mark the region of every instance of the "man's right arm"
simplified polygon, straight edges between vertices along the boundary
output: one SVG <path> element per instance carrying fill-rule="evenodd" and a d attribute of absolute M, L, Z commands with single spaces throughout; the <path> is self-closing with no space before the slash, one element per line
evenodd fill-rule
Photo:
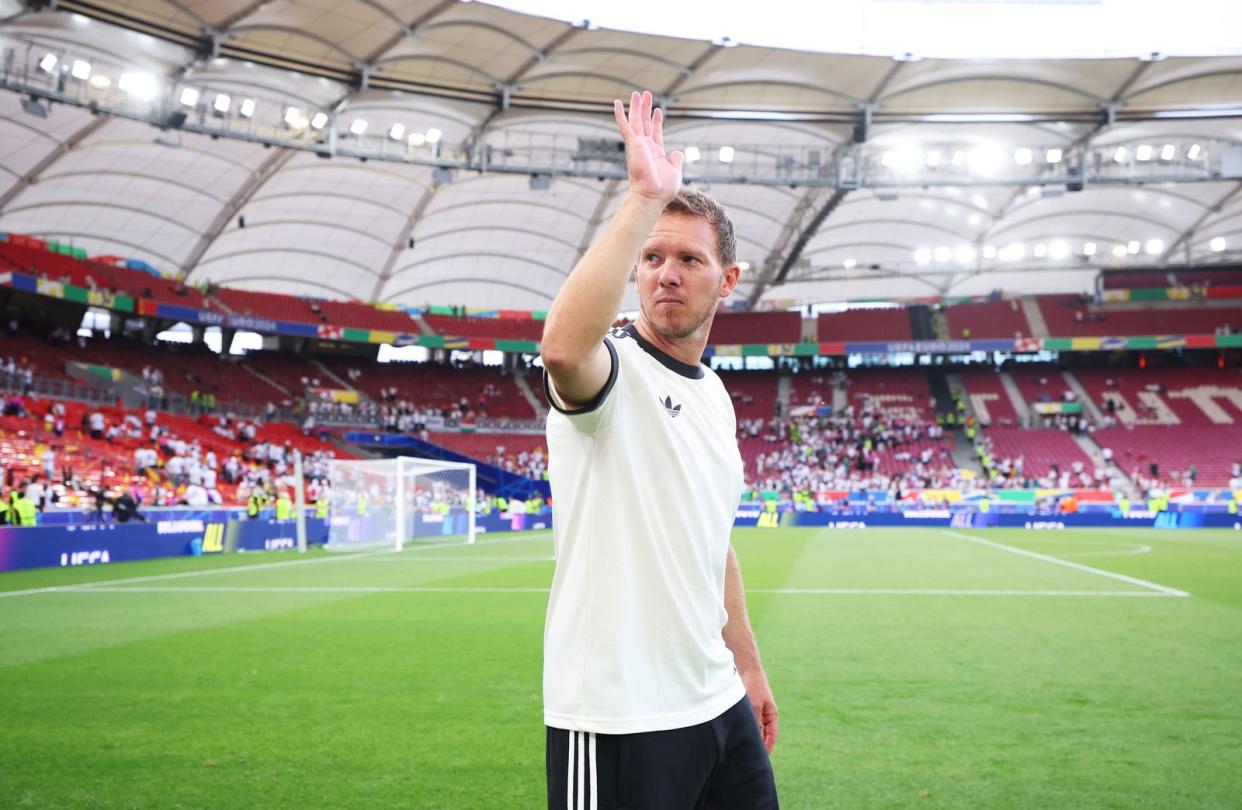
<path fill-rule="evenodd" d="M 651 93 L 633 94 L 628 118 L 620 100 L 614 107 L 618 128 L 626 144 L 629 189 L 616 215 L 569 275 L 549 310 L 541 345 L 541 358 L 561 401 L 570 409 L 591 403 L 606 384 L 611 372 L 611 358 L 601 340 L 616 318 L 628 278 L 645 241 L 666 206 L 680 187 L 681 152 L 663 153 L 662 112 L 652 109 Z"/>

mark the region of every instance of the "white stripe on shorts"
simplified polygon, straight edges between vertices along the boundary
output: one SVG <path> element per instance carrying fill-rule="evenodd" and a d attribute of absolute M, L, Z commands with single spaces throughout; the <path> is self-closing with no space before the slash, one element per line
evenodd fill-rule
<path fill-rule="evenodd" d="M 598 806 L 597 787 L 598 778 L 596 760 L 596 733 L 589 733 L 589 740 L 588 744 L 589 752 L 589 775 L 588 779 L 590 784 L 589 794 L 590 798 L 589 810 L 597 810 Z"/>
<path fill-rule="evenodd" d="M 581 738 L 582 732 L 574 732 L 579 735 L 577 766 L 577 803 L 575 806 L 581 810 L 584 806 L 585 769 L 586 741 Z"/>
<path fill-rule="evenodd" d="M 574 804 L 574 793 L 573 789 L 574 783 L 573 777 L 574 771 L 575 750 L 576 732 L 570 731 L 569 736 L 567 775 L 567 801 L 566 806 L 568 810 L 573 810 Z"/>

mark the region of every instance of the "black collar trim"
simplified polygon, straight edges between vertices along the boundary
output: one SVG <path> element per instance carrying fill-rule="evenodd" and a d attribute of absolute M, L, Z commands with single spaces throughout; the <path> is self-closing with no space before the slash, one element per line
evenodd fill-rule
<path fill-rule="evenodd" d="M 702 379 L 705 375 L 701 365 L 691 365 L 678 360 L 657 347 L 641 335 L 634 323 L 630 323 L 623 327 L 624 331 L 637 341 L 640 347 L 668 369 L 684 377 L 691 379 Z"/>

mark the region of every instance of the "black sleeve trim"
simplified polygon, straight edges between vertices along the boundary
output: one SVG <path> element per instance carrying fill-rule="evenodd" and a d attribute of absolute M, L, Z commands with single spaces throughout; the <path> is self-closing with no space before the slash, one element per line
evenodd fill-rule
<path fill-rule="evenodd" d="M 610 355 L 610 371 L 608 379 L 603 387 L 591 402 L 581 408 L 571 410 L 567 410 L 558 405 L 551 392 L 552 386 L 546 368 L 542 375 L 545 397 L 551 407 L 563 414 L 572 416 L 590 413 L 601 407 L 614 386 L 618 376 L 619 362 L 616 350 L 609 339 L 604 339 L 603 343 Z"/>

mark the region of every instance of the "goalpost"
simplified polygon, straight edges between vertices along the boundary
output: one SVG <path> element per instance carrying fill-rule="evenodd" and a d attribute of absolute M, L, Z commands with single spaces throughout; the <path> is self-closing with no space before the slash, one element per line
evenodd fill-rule
<path fill-rule="evenodd" d="M 327 548 L 331 550 L 374 550 L 388 548 L 398 551 L 413 543 L 455 538 L 468 543 L 475 542 L 475 527 L 477 482 L 475 465 L 402 456 L 395 458 L 371 460 L 332 460 L 328 466 L 327 486 L 330 508 Z"/>

